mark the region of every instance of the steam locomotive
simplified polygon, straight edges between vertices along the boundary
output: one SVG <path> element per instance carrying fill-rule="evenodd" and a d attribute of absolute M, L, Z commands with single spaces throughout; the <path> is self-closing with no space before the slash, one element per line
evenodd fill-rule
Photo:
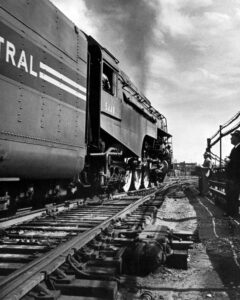
<path fill-rule="evenodd" d="M 43 199 L 74 193 L 82 188 L 102 189 L 117 187 L 127 191 L 132 188 L 138 190 L 141 186 L 148 187 L 150 182 L 162 181 L 171 161 L 171 136 L 167 130 L 167 119 L 151 106 L 150 102 L 137 88 L 119 67 L 119 61 L 93 38 L 80 30 L 48 0 L 0 0 L 0 154 L 0 210 L 5 210 L 20 201 L 33 201 L 37 203 Z"/>

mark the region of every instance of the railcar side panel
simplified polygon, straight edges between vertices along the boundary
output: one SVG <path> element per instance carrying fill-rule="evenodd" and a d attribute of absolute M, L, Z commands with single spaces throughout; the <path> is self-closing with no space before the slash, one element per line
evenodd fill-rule
<path fill-rule="evenodd" d="M 13 16 L 18 20 L 29 28 L 36 32 L 44 39 L 49 43 L 53 44 L 56 47 L 76 61 L 79 58 L 83 59 L 86 63 L 87 59 L 87 53 L 84 48 L 78 46 L 77 33 L 72 22 L 57 9 L 50 1 L 46 0 L 37 1 L 19 0 L 0 0 L 0 6 L 6 11 L 10 11 L 12 16 Z M 78 34 L 80 34 L 79 30 Z"/>
<path fill-rule="evenodd" d="M 42 179 L 56 179 L 54 178 L 62 179 L 71 178 L 78 173 L 84 162 L 82 153 L 73 149 L 56 147 L 48 145 L 45 142 L 44 145 L 23 142 L 21 138 L 19 143 L 17 138 L 11 140 L 6 138 L 5 140 L 1 136 L 1 141 L 0 156 L 3 158 L 0 165 L 0 173 L 1 177 L 9 177 L 13 178 L 17 177 L 23 179 L 37 180 Z"/>
<path fill-rule="evenodd" d="M 0 177 L 13 177 L 47 179 L 45 178 L 71 178 L 80 172 L 84 165 L 84 158 L 86 154 L 85 133 L 87 78 L 87 41 L 82 33 L 75 30 L 74 25 L 47 1 L 8 1 L 0 1 L 0 19 L 0 88 L 1 92 L 0 101 L 1 105 L 0 118 Z M 57 20 L 57 25 L 53 22 L 52 18 Z M 61 37 L 66 34 L 66 40 Z"/>

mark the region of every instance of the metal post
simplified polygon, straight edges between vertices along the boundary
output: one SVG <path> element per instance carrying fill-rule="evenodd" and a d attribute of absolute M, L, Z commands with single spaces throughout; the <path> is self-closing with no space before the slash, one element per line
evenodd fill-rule
<path fill-rule="evenodd" d="M 222 166 L 222 125 L 219 126 L 220 140 L 220 170 Z"/>
<path fill-rule="evenodd" d="M 206 151 L 209 152 L 211 151 L 211 145 L 210 147 L 211 140 L 209 137 L 207 140 L 207 147 Z"/>

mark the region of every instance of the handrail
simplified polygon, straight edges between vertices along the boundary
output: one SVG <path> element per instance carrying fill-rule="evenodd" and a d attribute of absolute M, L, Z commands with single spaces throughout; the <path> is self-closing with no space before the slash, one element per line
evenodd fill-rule
<path fill-rule="evenodd" d="M 215 160 L 219 162 L 220 162 L 220 157 L 212 152 L 210 150 L 211 157 Z"/>
<path fill-rule="evenodd" d="M 213 142 L 210 145 L 211 147 L 215 145 L 221 138 L 226 136 L 233 132 L 234 131 L 238 128 L 240 127 L 240 123 L 239 121 L 236 125 L 227 131 L 226 132 L 222 132 L 219 128 L 219 130 L 210 140 L 214 138 L 218 133 L 220 134 L 218 138 Z M 223 129 L 223 126 L 222 127 Z"/>
<path fill-rule="evenodd" d="M 233 116 L 233 117 L 222 125 L 219 126 L 219 130 L 211 137 L 207 139 L 207 146 L 206 151 L 211 153 L 212 156 L 220 163 L 220 167 L 221 167 L 224 161 L 223 162 L 222 155 L 222 138 L 230 134 L 234 131 L 240 127 L 240 117 L 240 111 Z M 220 143 L 220 152 L 219 156 L 211 152 L 211 148 L 218 143 L 219 141 Z M 238 120 L 237 124 L 233 122 L 237 121 Z"/>
<path fill-rule="evenodd" d="M 224 124 L 222 125 L 222 129 L 228 126 L 237 119 L 240 115 L 240 111 L 229 120 Z M 219 130 L 210 138 L 211 140 L 218 135 L 219 132 L 220 134 L 220 130 Z M 240 123 L 237 124 L 240 125 Z"/>

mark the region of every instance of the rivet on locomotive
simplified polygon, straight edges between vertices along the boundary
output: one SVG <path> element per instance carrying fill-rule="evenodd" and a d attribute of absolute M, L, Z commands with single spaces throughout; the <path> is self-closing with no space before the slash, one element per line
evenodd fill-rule
<path fill-rule="evenodd" d="M 95 40 L 80 30 L 53 5 L 47 0 L 38 1 L 30 0 L 0 0 L 0 127 L 0 211 L 15 210 L 21 203 L 30 204 L 37 207 L 50 201 L 72 196 L 82 190 L 88 188 L 95 192 L 108 189 L 138 190 L 141 186 L 145 187 L 163 180 L 171 162 L 171 136 L 168 132 L 166 118 L 151 106 L 150 102 L 134 85 L 128 77 L 119 67 L 119 61 Z"/>

